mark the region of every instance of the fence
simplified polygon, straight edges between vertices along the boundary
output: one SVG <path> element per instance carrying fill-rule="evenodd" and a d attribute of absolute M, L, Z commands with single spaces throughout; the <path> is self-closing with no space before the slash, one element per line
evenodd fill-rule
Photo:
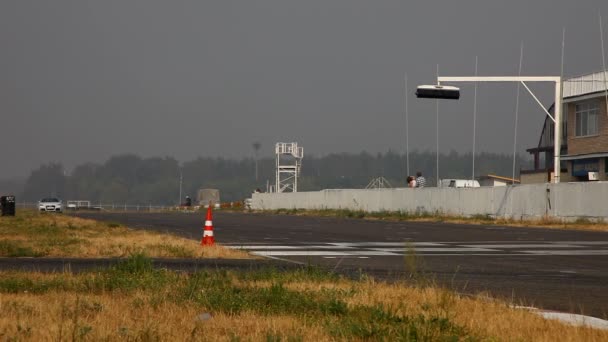
<path fill-rule="evenodd" d="M 315 192 L 281 193 L 255 193 L 252 198 L 252 208 L 265 210 L 280 209 L 338 209 L 359 210 L 371 212 L 386 211 L 397 211 L 413 213 L 439 213 L 460 216 L 472 216 L 479 215 L 519 219 L 549 217 L 571 220 L 582 218 L 608 220 L 608 207 L 606 203 L 608 196 L 608 182 L 582 182 L 574 183 L 520 185 L 504 187 L 456 188 L 437 188 L 349 190 L 326 190 Z"/>
<path fill-rule="evenodd" d="M 98 203 L 100 204 L 92 204 L 88 207 L 79 207 L 75 209 L 68 208 L 64 203 L 64 211 L 73 210 L 90 210 L 111 211 L 134 212 L 160 212 L 164 211 L 177 210 L 184 210 L 184 208 L 176 206 L 159 205 L 143 204 L 120 204 L 116 203 L 108 204 Z M 33 202 L 17 202 L 17 208 L 24 208 L 37 209 L 39 203 Z M 191 207 L 193 209 L 195 208 Z"/>

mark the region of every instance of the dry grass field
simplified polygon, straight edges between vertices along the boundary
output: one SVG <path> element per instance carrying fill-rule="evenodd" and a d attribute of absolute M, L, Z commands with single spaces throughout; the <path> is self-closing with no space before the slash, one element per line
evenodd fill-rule
<path fill-rule="evenodd" d="M 199 242 L 167 234 L 130 229 L 117 223 L 105 223 L 72 217 L 65 215 L 38 213 L 34 211 L 20 210 L 16 217 L 1 217 L 0 222 L 0 257 L 81 257 L 86 258 L 109 257 L 125 257 L 132 254 L 143 253 L 151 257 L 178 258 L 230 258 L 234 259 L 251 258 L 246 252 L 225 248 L 218 245 L 202 248 Z"/>
<path fill-rule="evenodd" d="M 211 269 L 193 273 L 176 272 L 152 267 L 151 257 L 199 258 L 203 257 L 246 258 L 246 252 L 221 248 L 201 248 L 198 243 L 171 235 L 138 231 L 113 223 L 103 223 L 60 215 L 49 215 L 20 211 L 19 217 L 0 217 L 0 256 L 51 257 L 124 257 L 123 261 L 111 267 L 74 274 L 67 272 L 50 274 L 16 271 L 0 271 L 0 341 L 324 341 L 608 341 L 608 331 L 577 327 L 547 320 L 526 310 L 512 308 L 509 303 L 478 297 L 462 296 L 452 291 L 438 287 L 419 274 L 407 281 L 390 284 L 376 281 L 363 275 L 358 279 L 348 279 L 314 267 L 282 271 L 271 268 L 258 270 L 234 271 Z M 416 263 L 412 256 L 403 262 Z"/>
<path fill-rule="evenodd" d="M 380 283 L 369 279 L 349 280 L 312 268 L 281 272 L 271 269 L 245 272 L 213 270 L 189 274 L 153 269 L 149 260 L 135 255 L 121 264 L 106 270 L 75 275 L 0 272 L 0 340 L 61 341 L 373 341 L 608 341 L 608 332 L 571 326 L 547 320 L 525 310 L 510 308 L 507 304 L 478 298 L 462 297 L 450 291 L 435 287 Z"/>

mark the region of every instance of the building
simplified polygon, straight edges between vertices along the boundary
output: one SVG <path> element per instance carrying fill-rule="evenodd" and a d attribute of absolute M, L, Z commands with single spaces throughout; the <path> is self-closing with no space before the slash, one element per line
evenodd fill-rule
<path fill-rule="evenodd" d="M 198 205 L 203 206 L 210 205 L 215 206 L 220 204 L 220 191 L 217 189 L 199 189 L 198 193 L 197 198 Z"/>
<path fill-rule="evenodd" d="M 515 179 L 508 177 L 499 176 L 491 174 L 487 174 L 489 175 L 485 175 L 478 177 L 479 184 L 482 186 L 505 186 L 513 184 L 519 184 L 520 180 Z"/>
<path fill-rule="evenodd" d="M 562 120 L 561 173 L 561 182 L 573 182 L 595 180 L 608 180 L 608 71 L 604 71 L 567 79 L 563 83 L 563 111 Z M 534 170 L 521 170 L 521 184 L 551 182 L 553 167 L 554 122 L 547 116 L 540 134 L 538 146 L 526 150 L 534 156 Z M 553 105 L 548 111 L 553 114 Z"/>

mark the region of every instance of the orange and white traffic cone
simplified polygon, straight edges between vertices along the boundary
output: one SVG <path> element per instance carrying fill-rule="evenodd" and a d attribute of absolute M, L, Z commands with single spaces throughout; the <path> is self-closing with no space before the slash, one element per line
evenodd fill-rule
<path fill-rule="evenodd" d="M 214 237 L 212 219 L 212 209 L 211 204 L 208 208 L 205 223 L 203 237 L 201 243 L 202 246 L 209 246 L 214 245 L 215 242 Z"/>

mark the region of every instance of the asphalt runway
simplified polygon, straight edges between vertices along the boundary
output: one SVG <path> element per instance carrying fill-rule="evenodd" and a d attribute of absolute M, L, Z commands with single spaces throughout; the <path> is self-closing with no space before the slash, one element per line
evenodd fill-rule
<path fill-rule="evenodd" d="M 232 248 L 245 249 L 255 254 L 293 263 L 315 264 L 349 274 L 369 274 L 377 278 L 392 281 L 413 281 L 412 274 L 425 281 L 433 281 L 462 293 L 477 293 L 482 292 L 520 304 L 531 305 L 542 308 L 608 318 L 608 233 L 585 231 L 470 225 L 422 222 L 387 222 L 366 220 L 232 213 L 215 211 L 213 221 L 216 241 Z M 138 213 L 77 213 L 81 217 L 122 223 L 134 228 L 167 232 L 197 240 L 201 240 L 204 215 L 185 213 L 162 214 Z"/>

